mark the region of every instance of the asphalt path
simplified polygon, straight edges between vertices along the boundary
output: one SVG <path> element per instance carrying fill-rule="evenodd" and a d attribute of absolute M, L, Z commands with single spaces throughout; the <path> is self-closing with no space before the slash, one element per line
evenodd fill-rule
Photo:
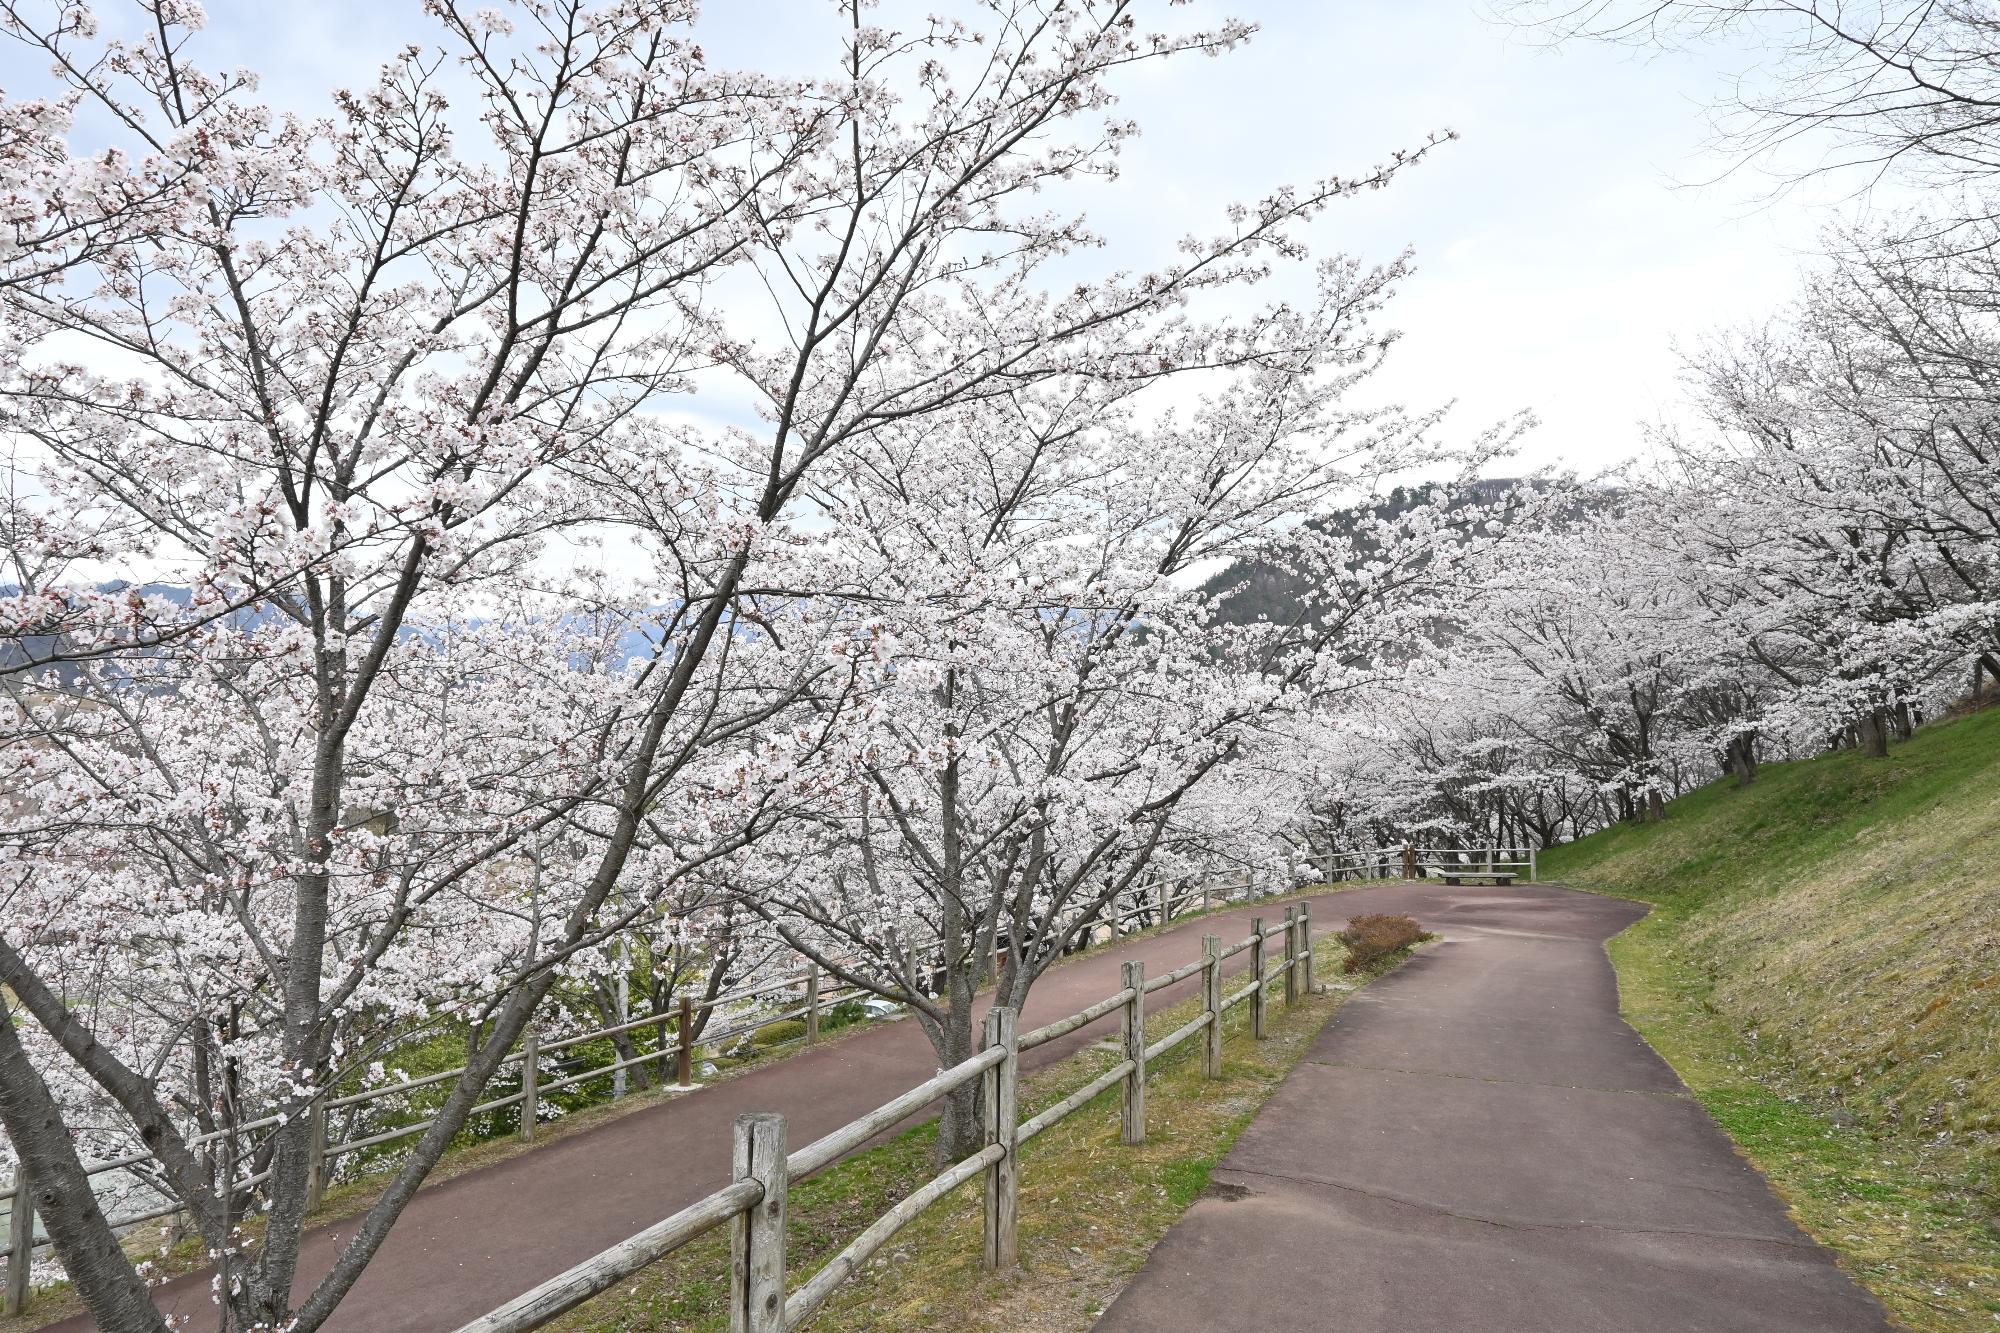
<path fill-rule="evenodd" d="M 746 1110 L 786 1114 L 789 1142 L 796 1148 L 844 1125 L 936 1073 L 936 1055 L 914 1021 L 906 1019 L 847 1035 L 424 1189 L 411 1202 L 356 1285 L 325 1327 L 345 1333 L 445 1333 L 729 1183 L 733 1119 Z M 1290 898 L 1195 919 L 1059 964 L 1038 981 L 1022 1019 L 1023 1030 L 1072 1014 L 1121 988 L 1121 962 L 1139 958 L 1155 976 L 1199 958 L 1203 933 L 1221 933 L 1226 943 L 1247 937 L 1253 915 L 1275 925 Z M 205 1269 L 160 1285 L 155 1301 L 192 1331 L 219 1326 Z M 302 1246 L 300 1296 L 330 1268 L 355 1226 L 354 1220 L 313 1229 Z M 1336 928 L 1350 912 L 1378 910 L 1379 890 L 1324 894 L 1313 898 L 1316 933 Z M 1049 1064 L 1117 1031 L 1115 1014 L 1024 1055 L 1025 1068 Z M 1198 975 L 1148 996 L 1149 1013 L 1195 994 Z M 62 1333 L 84 1333 L 94 1322 L 82 1316 L 53 1326 Z M 1247 967 L 1247 951 L 1225 964 L 1226 975 Z"/>
<path fill-rule="evenodd" d="M 1096 1326 L 1103 1333 L 1157 1333 L 1164 1329 L 1480 1330 L 1595 1333 L 1889 1333 L 1885 1314 L 1788 1215 L 1780 1201 L 1668 1067 L 1619 1016 L 1616 979 L 1601 943 L 1643 914 L 1642 905 L 1544 886 L 1450 889 L 1417 884 L 1343 895 L 1326 912 L 1408 911 L 1443 939 L 1359 993 L 1324 1028 L 1300 1064 L 1213 1172 L 1210 1189 L 1174 1227 Z"/>

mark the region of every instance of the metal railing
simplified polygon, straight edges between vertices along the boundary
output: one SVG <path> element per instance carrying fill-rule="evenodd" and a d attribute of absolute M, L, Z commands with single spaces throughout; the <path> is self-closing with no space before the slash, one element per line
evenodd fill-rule
<path fill-rule="evenodd" d="M 1121 1140 L 1129 1146 L 1145 1142 L 1147 1066 L 1195 1036 L 1204 1036 L 1203 1074 L 1220 1078 L 1224 1013 L 1245 1001 L 1252 1006 L 1251 1033 L 1263 1039 L 1269 987 L 1282 977 L 1287 1005 L 1313 990 L 1310 904 L 1288 906 L 1283 924 L 1269 929 L 1254 919 L 1249 937 L 1225 948 L 1218 935 L 1204 935 L 1201 958 L 1149 981 L 1141 961 L 1124 962 L 1121 989 L 1074 1014 L 1021 1034 L 1013 1010 L 995 1005 L 986 1015 L 983 1050 L 796 1152 L 788 1151 L 784 1116 L 757 1112 L 737 1117 L 732 1183 L 467 1324 L 457 1333 L 528 1333 L 701 1236 L 731 1224 L 731 1325 L 744 1333 L 785 1333 L 805 1325 L 839 1287 L 900 1230 L 960 1185 L 984 1175 L 984 1260 L 989 1268 L 1011 1268 L 1018 1262 L 1019 1148 L 1115 1087 L 1121 1088 Z M 986 1142 L 977 1152 L 944 1169 L 875 1220 L 803 1284 L 788 1292 L 785 1267 L 785 1215 L 790 1187 L 974 1079 L 981 1081 Z M 1115 1012 L 1120 1015 L 1120 1060 L 1027 1121 L 1018 1120 L 1019 1055 L 1067 1035 Z M 1201 1007 L 1195 1018 L 1148 1044 L 1144 996 L 1199 975 Z M 1224 996 L 1222 963 L 1246 949 L 1252 953 L 1249 984 Z M 1282 961 L 1272 965 L 1266 945 L 1274 937 L 1282 942 Z"/>

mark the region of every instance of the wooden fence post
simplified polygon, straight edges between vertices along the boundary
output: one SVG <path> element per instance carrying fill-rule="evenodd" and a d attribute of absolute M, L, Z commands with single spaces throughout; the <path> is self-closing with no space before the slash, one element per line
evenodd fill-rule
<path fill-rule="evenodd" d="M 1250 1000 L 1253 1038 L 1260 1041 L 1266 1039 L 1266 956 L 1263 918 L 1253 918 L 1251 922 L 1252 941 L 1251 952 L 1251 970 L 1254 986 Z"/>
<path fill-rule="evenodd" d="M 1285 1004 L 1289 1007 L 1296 1003 L 1298 996 L 1297 933 L 1297 906 L 1287 906 L 1284 929 L 1285 957 L 1287 965 L 1285 972 Z"/>
<path fill-rule="evenodd" d="M 1001 1148 L 1001 1154 L 985 1172 L 985 1265 L 991 1269 L 1014 1268 L 1018 1263 L 1018 1062 L 1017 1021 L 1014 1009 L 996 1004 L 987 1011 L 985 1022 L 985 1043 L 988 1048 L 999 1046 L 1006 1053 L 999 1064 L 986 1071 L 984 1093 L 987 1143 Z"/>
<path fill-rule="evenodd" d="M 325 1185 L 326 1157 L 326 1133 L 325 1100 L 328 1091 L 323 1088 L 309 1105 L 307 1113 L 308 1125 L 307 1165 L 305 1186 L 306 1196 L 305 1207 L 308 1212 L 317 1209 L 322 1201 Z"/>
<path fill-rule="evenodd" d="M 3 1312 L 8 1315 L 23 1314 L 28 1301 L 34 1230 L 33 1181 L 25 1159 L 16 1161 L 14 1169 L 14 1187 L 10 1212 L 8 1255 L 8 1275 Z"/>
<path fill-rule="evenodd" d="M 520 1121 L 517 1133 L 521 1141 L 532 1141 L 539 1115 L 539 1036 L 537 1030 L 531 1026 L 524 1035 L 521 1060 L 522 1064 L 522 1099 L 520 1105 Z"/>
<path fill-rule="evenodd" d="M 1315 993 L 1312 926 L 1310 902 L 1299 905 L 1299 919 L 1301 986 L 1304 993 L 1309 997 Z"/>
<path fill-rule="evenodd" d="M 691 999 L 683 994 L 679 999 L 678 1020 L 677 1085 L 684 1088 L 693 1085 L 693 1020 Z"/>
<path fill-rule="evenodd" d="M 817 963 L 807 962 L 806 989 L 805 1039 L 807 1043 L 815 1042 L 820 1034 L 820 972 Z"/>
<path fill-rule="evenodd" d="M 746 1113 L 736 1118 L 732 1177 L 734 1181 L 755 1180 L 763 1189 L 761 1200 L 732 1220 L 731 1333 L 783 1333 L 785 1310 L 785 1217 L 789 1182 L 785 1117 L 771 1113 Z"/>
<path fill-rule="evenodd" d="M 1203 1002 L 1208 1021 L 1205 1031 L 1204 1060 L 1204 1077 L 1214 1079 L 1222 1077 L 1222 1049 L 1223 1043 L 1221 989 L 1221 937 L 1215 934 L 1204 934 L 1203 939 Z"/>
<path fill-rule="evenodd" d="M 1146 1053 L 1144 998 L 1144 964 L 1142 960 L 1123 962 L 1122 971 L 1124 988 L 1134 992 L 1121 1011 L 1124 1057 L 1132 1066 L 1124 1080 L 1121 1100 L 1122 1118 L 1121 1141 L 1130 1146 L 1145 1142 L 1145 1087 Z"/>
<path fill-rule="evenodd" d="M 1529 870 L 1529 883 L 1537 882 L 1537 850 L 1531 847 L 1528 852 Z"/>
<path fill-rule="evenodd" d="M 1171 883 L 1163 877 L 1159 882 L 1159 900 L 1160 924 L 1165 925 L 1171 923 Z"/>

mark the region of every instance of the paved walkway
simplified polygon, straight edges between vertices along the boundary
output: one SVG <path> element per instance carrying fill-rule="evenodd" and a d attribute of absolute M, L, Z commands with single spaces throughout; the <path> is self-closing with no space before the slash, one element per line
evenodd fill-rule
<path fill-rule="evenodd" d="M 797 1147 L 840 1127 L 936 1072 L 935 1054 L 914 1022 L 905 1020 L 844 1037 L 423 1190 L 405 1211 L 375 1259 L 326 1327 L 345 1333 L 444 1333 L 728 1183 L 733 1117 L 744 1111 L 778 1111 L 789 1117 L 788 1138 Z M 1283 905 L 1270 903 L 1201 919 L 1055 967 L 1037 983 L 1022 1022 L 1028 1028 L 1073 1013 L 1119 989 L 1121 961 L 1142 958 L 1153 976 L 1199 958 L 1201 934 L 1215 931 L 1231 941 L 1246 936 L 1251 915 L 1281 919 Z M 206 1270 L 162 1285 L 156 1298 L 163 1309 L 186 1319 L 190 1330 L 214 1329 L 216 1318 Z M 325 1271 L 352 1230 L 352 1222 L 320 1228 L 309 1235 L 301 1258 L 301 1291 Z M 1045 1065 L 1117 1030 L 1115 1014 L 1023 1057 L 1027 1067 Z M 1348 912 L 1374 910 L 1372 890 L 1314 898 L 1315 928 L 1334 929 Z M 1149 1011 L 1193 995 L 1198 977 L 1150 995 Z M 93 1324 L 86 1316 L 53 1326 L 62 1333 L 85 1333 Z M 1230 973 L 1248 965 L 1247 951 L 1224 967 Z"/>
<path fill-rule="evenodd" d="M 1642 914 L 1640 905 L 1540 886 L 1444 891 L 1420 886 L 1348 894 L 1337 911 L 1408 910 L 1444 939 L 1345 1005 L 1214 1173 L 1210 1190 L 1169 1233 L 1096 1327 L 1104 1333 L 1284 1328 L 1423 1333 L 1476 1329 L 1516 1333 L 1888 1333 L 1885 1315 L 1786 1214 L 1780 1202 L 1659 1057 L 1618 1017 L 1616 979 L 1600 944 Z"/>

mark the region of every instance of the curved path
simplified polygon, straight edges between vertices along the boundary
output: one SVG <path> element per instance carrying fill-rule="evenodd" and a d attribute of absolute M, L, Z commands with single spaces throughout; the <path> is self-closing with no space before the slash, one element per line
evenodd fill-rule
<path fill-rule="evenodd" d="M 935 1055 L 914 1022 L 902 1021 L 855 1033 L 425 1189 L 413 1200 L 356 1286 L 325 1327 L 343 1333 L 445 1333 L 728 1183 L 733 1118 L 744 1111 L 777 1111 L 789 1117 L 788 1138 L 798 1146 L 838 1128 L 936 1073 Z M 1247 936 L 1252 915 L 1281 919 L 1287 898 L 1205 917 L 1058 965 L 1038 981 L 1022 1019 L 1027 1028 L 1070 1014 L 1120 989 L 1120 962 L 1140 958 L 1155 976 L 1200 957 L 1200 935 L 1214 931 L 1230 941 Z M 217 1326 L 206 1270 L 161 1285 L 155 1300 L 196 1332 Z M 322 1226 L 308 1236 L 301 1259 L 302 1289 L 326 1271 L 354 1226 L 353 1221 Z M 1348 912 L 1377 910 L 1378 889 L 1314 897 L 1315 928 L 1336 928 Z M 1059 1059 L 1116 1030 L 1115 1014 L 1023 1057 L 1028 1068 Z M 1150 995 L 1149 1011 L 1193 995 L 1198 977 Z M 83 1316 L 52 1326 L 61 1333 L 87 1333 L 93 1322 Z M 1247 952 L 1229 961 L 1226 973 L 1247 966 Z"/>
<path fill-rule="evenodd" d="M 1444 938 L 1346 1004 L 1212 1175 L 1210 1191 L 1171 1230 L 1096 1327 L 1106 1333 L 1156 1333 L 1162 1329 L 1517 1330 L 1556 1333 L 1889 1333 L 1883 1310 L 1789 1219 L 1781 1203 L 1660 1058 L 1619 1018 L 1616 980 L 1601 943 L 1643 914 L 1643 905 L 1540 886 L 1504 889 L 1395 888 L 1348 895 L 1339 910 L 1408 910 Z"/>

